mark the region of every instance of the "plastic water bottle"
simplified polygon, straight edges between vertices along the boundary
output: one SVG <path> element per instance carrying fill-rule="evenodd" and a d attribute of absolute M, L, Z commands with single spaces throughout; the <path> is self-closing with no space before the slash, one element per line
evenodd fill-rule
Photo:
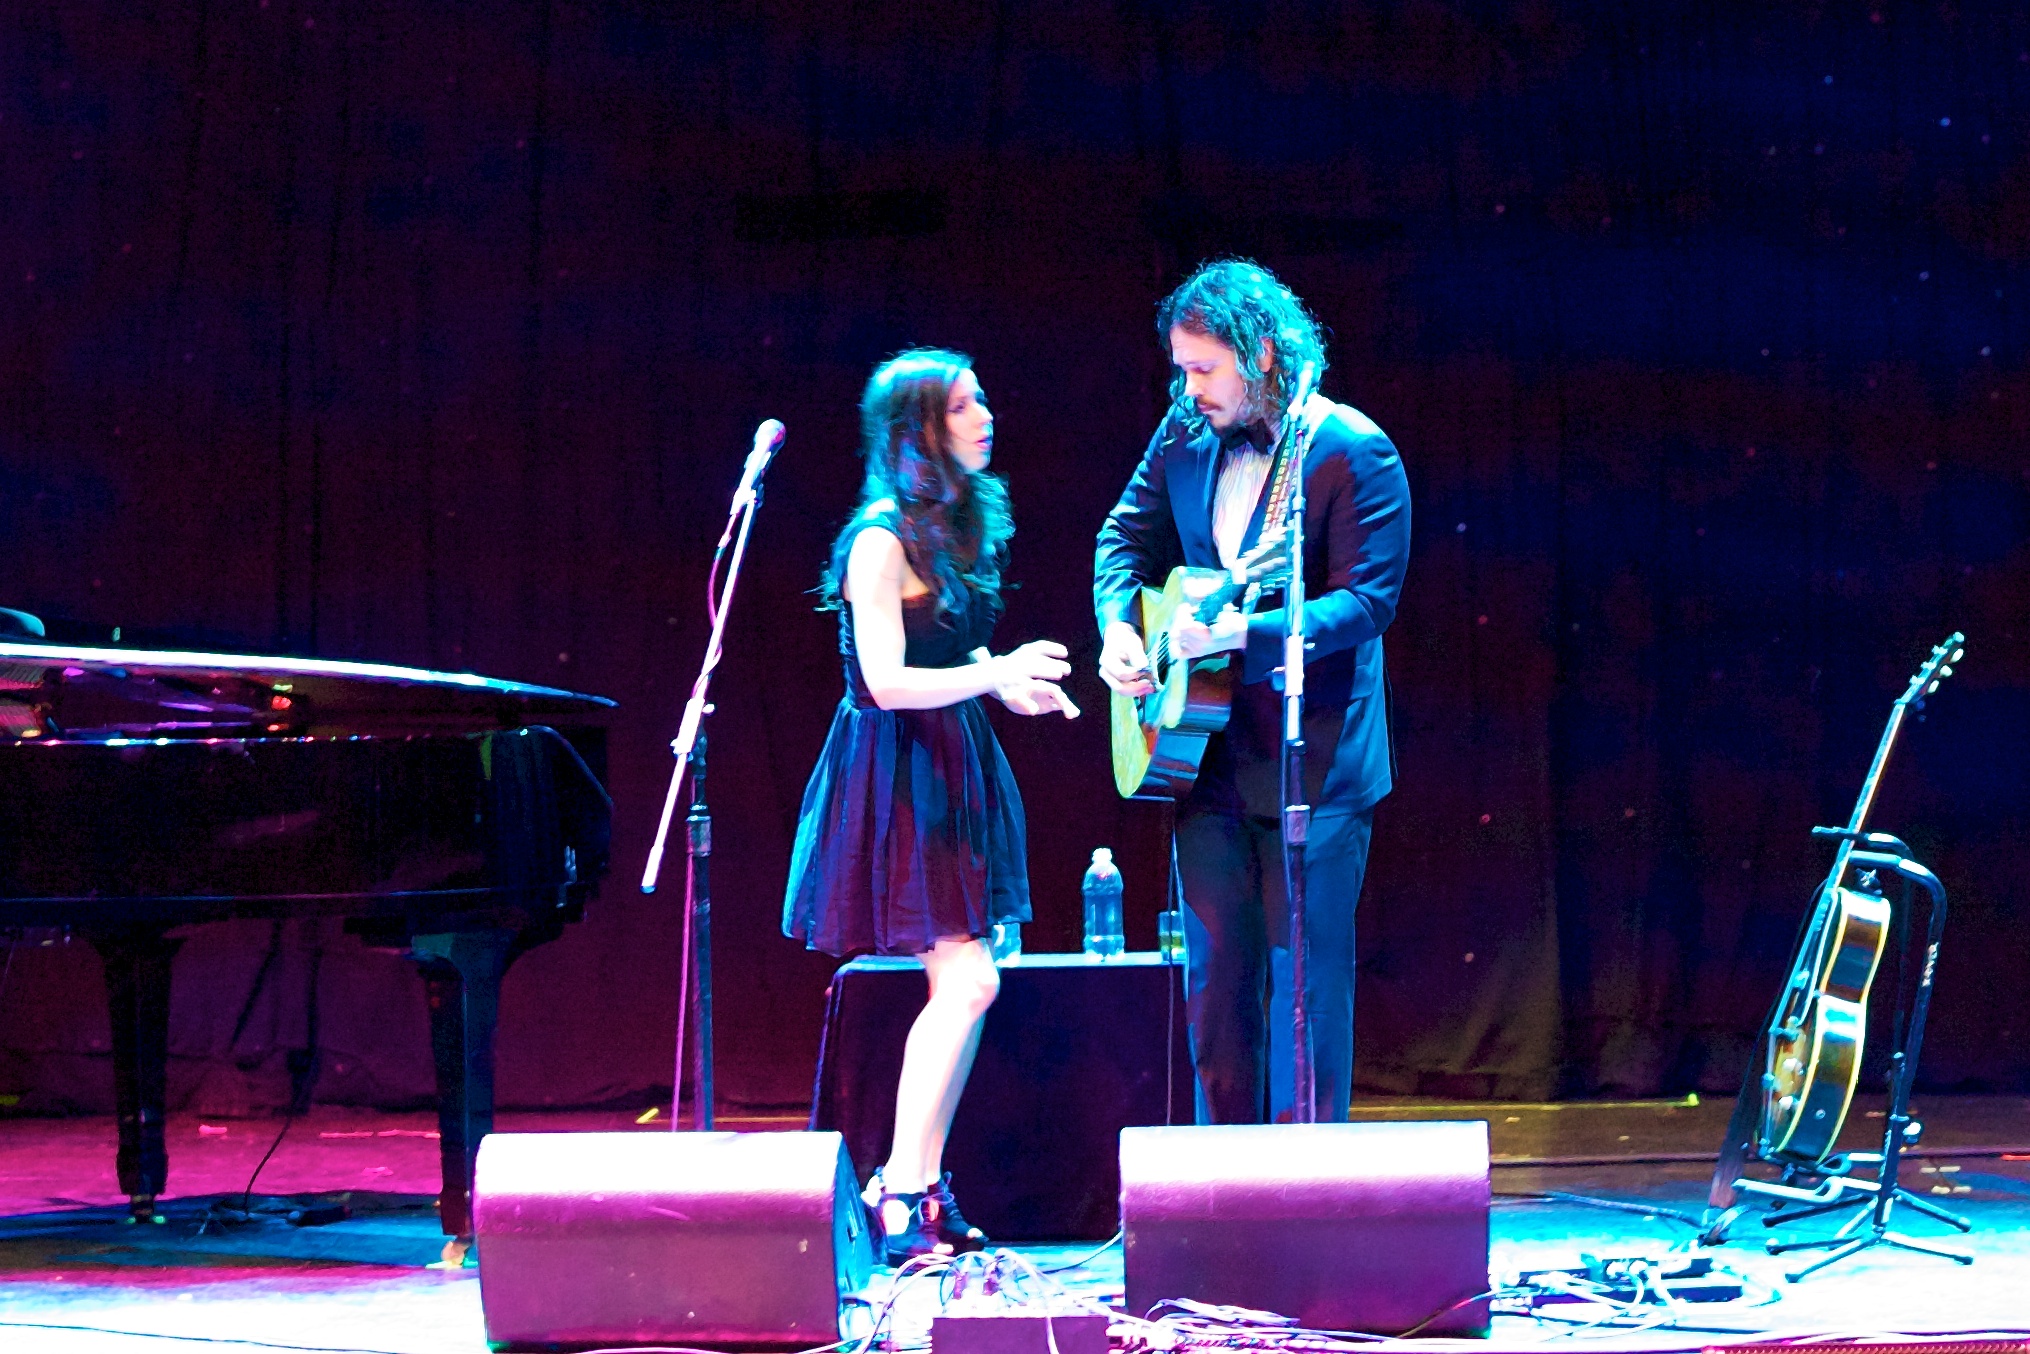
<path fill-rule="evenodd" d="M 1021 956 L 1021 926 L 1019 922 L 1004 921 L 993 923 L 990 936 L 990 953 L 995 964 L 1003 966 L 1019 963 Z"/>
<path fill-rule="evenodd" d="M 1084 950 L 1087 955 L 1104 959 L 1120 954 L 1124 947 L 1122 916 L 1123 883 L 1109 848 L 1094 849 L 1091 864 L 1084 876 L 1082 884 L 1084 907 Z"/>

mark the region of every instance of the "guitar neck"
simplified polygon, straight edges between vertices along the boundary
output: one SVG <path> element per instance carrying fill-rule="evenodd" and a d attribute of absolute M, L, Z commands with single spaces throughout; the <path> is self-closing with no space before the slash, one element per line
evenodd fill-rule
<path fill-rule="evenodd" d="M 1237 583 L 1230 572 L 1224 581 L 1202 599 L 1189 607 L 1189 614 L 1200 624 L 1211 625 L 1228 605 L 1244 605 L 1252 584 Z M 1159 670 L 1167 667 L 1172 660 L 1170 645 L 1170 632 L 1167 628 L 1148 639 L 1148 651 L 1151 659 Z"/>
<path fill-rule="evenodd" d="M 1822 892 L 1828 892 L 1840 883 L 1856 843 L 1856 837 L 1864 828 L 1889 758 L 1911 699 L 1908 695 L 1895 702 L 1881 740 L 1871 762 L 1846 829 L 1850 836 L 1842 839 Z"/>
<path fill-rule="evenodd" d="M 1831 942 L 1826 925 L 1831 915 L 1835 891 L 1841 883 L 1873 805 L 1888 760 L 1908 709 L 1922 698 L 1940 667 L 1940 654 L 1954 649 L 1963 639 L 1957 632 L 1934 651 L 1933 661 L 1921 670 L 1904 694 L 1895 702 L 1870 765 L 1830 870 L 1819 893 L 1809 929 L 1806 951 L 1817 964 L 1824 946 Z M 1793 973 L 1792 988 L 1797 988 L 1802 969 Z"/>
<path fill-rule="evenodd" d="M 1193 606 L 1193 618 L 1203 624 L 1211 624 L 1228 605 L 1240 605 L 1246 595 L 1249 585 L 1238 582 L 1230 574 L 1226 581 Z"/>

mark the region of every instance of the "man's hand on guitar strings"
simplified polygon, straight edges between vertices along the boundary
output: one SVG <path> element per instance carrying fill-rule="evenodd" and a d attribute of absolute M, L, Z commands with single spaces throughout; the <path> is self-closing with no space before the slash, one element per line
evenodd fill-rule
<path fill-rule="evenodd" d="M 1155 687 L 1149 668 L 1149 658 L 1139 632 L 1134 626 L 1124 621 L 1116 621 L 1108 626 L 1104 636 L 1099 668 L 1101 677 L 1113 691 L 1128 697 L 1138 697 L 1152 693 Z"/>
<path fill-rule="evenodd" d="M 1176 654 L 1187 659 L 1194 659 L 1217 653 L 1245 648 L 1247 636 L 1247 620 L 1237 608 L 1228 605 L 1210 625 L 1204 625 L 1181 611 L 1171 634 L 1171 647 Z"/>

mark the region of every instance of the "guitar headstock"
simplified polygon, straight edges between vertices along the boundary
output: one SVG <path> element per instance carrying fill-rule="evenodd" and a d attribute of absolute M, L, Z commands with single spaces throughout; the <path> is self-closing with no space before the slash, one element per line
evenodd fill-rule
<path fill-rule="evenodd" d="M 1913 676 L 1898 704 L 1921 705 L 1924 697 L 1936 691 L 1941 682 L 1952 674 L 1952 664 L 1959 662 L 1964 654 L 1964 634 L 1956 631 L 1941 643 L 1933 647 L 1927 660 Z"/>
<path fill-rule="evenodd" d="M 1254 548 L 1242 555 L 1230 572 L 1235 582 L 1244 587 L 1259 584 L 1265 587 L 1277 587 L 1287 576 L 1290 565 L 1289 541 L 1286 529 L 1280 526 L 1264 532 Z"/>

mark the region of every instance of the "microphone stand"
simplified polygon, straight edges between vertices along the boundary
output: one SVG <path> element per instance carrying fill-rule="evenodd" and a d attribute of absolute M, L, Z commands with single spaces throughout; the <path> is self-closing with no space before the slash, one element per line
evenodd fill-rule
<path fill-rule="evenodd" d="M 692 1123 L 693 1131 L 712 1131 L 715 1105 L 714 1091 L 710 865 L 711 821 L 706 801 L 707 739 L 701 727 L 690 758 L 692 798 L 687 817 L 686 917 L 683 972 L 688 993 L 680 993 L 680 1015 L 676 1041 L 678 1051 L 672 1101 L 672 1131 L 675 1127 L 679 1104 L 685 1016 L 694 1027 L 694 1099 Z"/>
<path fill-rule="evenodd" d="M 1315 366 L 1307 362 L 1298 377 L 1295 397 L 1287 410 L 1291 484 L 1285 515 L 1290 564 L 1284 599 L 1285 620 L 1283 713 L 1284 719 L 1281 765 L 1283 874 L 1289 908 L 1292 986 L 1293 1054 L 1293 1124 L 1316 1123 L 1316 1087 L 1306 990 L 1308 938 L 1305 863 L 1311 808 L 1304 801 L 1305 742 L 1303 737 L 1305 628 L 1304 525 L 1305 510 L 1304 459 L 1308 441 L 1301 418 L 1315 377 Z"/>
<path fill-rule="evenodd" d="M 706 593 L 711 629 L 703 662 L 686 703 L 677 735 L 671 745 L 676 761 L 640 886 L 644 895 L 655 892 L 680 791 L 688 770 L 694 791 L 687 818 L 685 917 L 671 1111 L 671 1131 L 678 1130 L 687 1023 L 695 1024 L 694 1130 L 707 1132 L 713 1128 L 712 971 L 709 957 L 711 821 L 705 797 L 706 745 L 702 720 L 715 709 L 708 701 L 711 677 L 723 657 L 724 632 L 755 514 L 761 503 L 758 467 L 742 483 L 714 555 Z M 723 591 L 717 587 L 718 571 L 730 541 L 733 547 Z"/>

